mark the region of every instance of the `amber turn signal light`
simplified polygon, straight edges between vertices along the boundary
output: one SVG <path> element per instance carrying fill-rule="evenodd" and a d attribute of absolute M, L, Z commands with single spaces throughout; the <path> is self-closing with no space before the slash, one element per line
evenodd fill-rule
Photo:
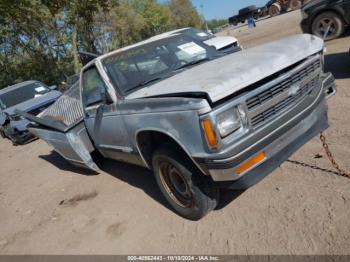
<path fill-rule="evenodd" d="M 241 174 L 245 172 L 251 168 L 255 166 L 261 162 L 266 159 L 266 154 L 265 152 L 261 152 L 259 153 L 245 162 L 237 168 L 236 167 L 236 172 L 237 174 Z"/>
<path fill-rule="evenodd" d="M 212 125 L 211 121 L 209 119 L 205 119 L 201 121 L 202 125 L 207 142 L 209 146 L 209 147 L 213 148 L 217 148 L 218 144 L 217 137 Z"/>

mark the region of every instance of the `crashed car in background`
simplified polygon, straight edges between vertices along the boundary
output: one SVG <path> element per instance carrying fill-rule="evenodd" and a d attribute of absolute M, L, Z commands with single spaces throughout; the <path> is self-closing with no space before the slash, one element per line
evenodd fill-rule
<path fill-rule="evenodd" d="M 188 219 L 198 220 L 216 207 L 219 201 L 220 187 L 232 189 L 244 189 L 256 184 L 275 169 L 292 154 L 316 135 L 328 127 L 326 99 L 335 93 L 335 80 L 331 73 L 324 73 L 323 56 L 324 43 L 320 38 L 310 35 L 297 35 L 232 54 L 224 54 L 184 34 L 164 36 L 147 40 L 95 58 L 83 67 L 80 74 L 80 83 L 76 84 L 50 107 L 38 117 L 24 112 L 18 112 L 32 121 L 29 131 L 44 140 L 72 164 L 99 171 L 90 153 L 97 151 L 104 157 L 139 165 L 153 170 L 158 185 L 165 198 L 177 213 Z"/>
<path fill-rule="evenodd" d="M 165 36 L 179 34 L 183 34 L 190 37 L 196 39 L 194 40 L 200 41 L 209 46 L 213 47 L 217 50 L 222 52 L 226 52 L 233 53 L 231 52 L 241 51 L 242 49 L 239 42 L 235 37 L 229 36 L 216 36 L 213 34 L 208 33 L 202 30 L 197 29 L 195 28 L 190 27 L 186 28 L 178 29 L 177 30 L 166 32 L 156 36 L 150 38 L 155 40 L 155 39 L 164 37 Z"/>
<path fill-rule="evenodd" d="M 302 7 L 301 12 L 302 16 L 302 20 L 300 24 L 301 28 L 304 33 L 311 33 L 326 40 L 331 40 L 340 37 L 344 32 L 350 25 L 350 0 L 335 1 L 333 0 L 319 0 L 317 1 L 311 1 L 307 4 Z"/>
<path fill-rule="evenodd" d="M 43 111 L 61 96 L 61 92 L 55 90 L 56 86 L 49 87 L 38 81 L 34 81 L 32 80 L 13 85 L 0 90 L 0 133 L 2 137 L 10 139 L 14 144 L 25 144 L 35 138 L 27 129 L 29 121 L 17 114 L 14 109 L 18 109 L 22 111 L 27 112 L 33 115 L 37 115 Z"/>

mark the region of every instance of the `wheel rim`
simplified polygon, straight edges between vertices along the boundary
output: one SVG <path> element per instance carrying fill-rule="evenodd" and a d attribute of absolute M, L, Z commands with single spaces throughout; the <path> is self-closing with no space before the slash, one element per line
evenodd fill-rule
<path fill-rule="evenodd" d="M 290 3 L 290 7 L 293 11 L 294 10 L 300 9 L 302 4 L 301 3 L 300 1 L 293 1 Z"/>
<path fill-rule="evenodd" d="M 326 39 L 333 37 L 336 33 L 337 29 L 337 26 L 334 20 L 330 18 L 322 18 L 316 25 L 316 35 L 320 36 L 321 38 Z"/>
<path fill-rule="evenodd" d="M 279 11 L 277 7 L 276 6 L 272 6 L 270 9 L 270 15 L 272 16 L 276 16 L 277 15 Z"/>
<path fill-rule="evenodd" d="M 188 208 L 192 206 L 192 202 L 193 197 L 188 184 L 184 177 L 173 164 L 167 161 L 162 161 L 159 166 L 159 170 L 160 178 L 162 184 L 167 193 L 175 203 L 184 208 Z"/>

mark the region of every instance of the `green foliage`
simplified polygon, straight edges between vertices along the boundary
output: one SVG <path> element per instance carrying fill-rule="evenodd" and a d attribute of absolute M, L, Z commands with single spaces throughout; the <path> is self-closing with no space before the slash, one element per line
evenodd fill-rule
<path fill-rule="evenodd" d="M 222 27 L 228 24 L 228 23 L 227 19 L 213 19 L 209 21 L 207 21 L 208 28 L 212 30 L 218 28 Z"/>
<path fill-rule="evenodd" d="M 195 27 L 201 27 L 201 20 L 190 0 L 171 0 L 165 4 L 161 4 L 154 0 L 21 0 L 0 0 L 0 88 L 19 82 L 31 79 L 39 80 L 49 84 L 59 84 L 69 76 L 78 71 L 80 67 L 77 54 L 79 50 L 102 53 L 131 44 L 157 34 L 173 29 L 190 26 Z"/>
<path fill-rule="evenodd" d="M 192 27 L 200 27 L 201 25 L 201 19 L 198 13 L 194 7 L 193 6 L 190 0 L 170 0 L 168 7 L 170 8 L 171 14 L 171 24 L 173 28 Z"/>

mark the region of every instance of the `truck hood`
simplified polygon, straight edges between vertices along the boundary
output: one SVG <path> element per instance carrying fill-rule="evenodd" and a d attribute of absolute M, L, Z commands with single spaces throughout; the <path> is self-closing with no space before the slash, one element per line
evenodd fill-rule
<path fill-rule="evenodd" d="M 157 83 L 139 90 L 127 96 L 126 99 L 132 99 L 159 96 L 180 96 L 184 94 L 199 93 L 205 93 L 212 103 L 220 100 L 256 82 L 265 78 L 314 54 L 323 50 L 324 44 L 320 38 L 310 35 L 305 34 L 303 35 L 297 35 L 285 38 L 284 39 L 234 53 L 212 61 L 198 65 Z"/>
<path fill-rule="evenodd" d="M 21 111 L 28 112 L 29 112 L 42 107 L 55 101 L 59 97 L 63 94 L 62 93 L 58 91 L 50 91 L 50 92 L 38 97 L 28 100 L 24 102 L 8 108 L 4 109 L 3 112 L 5 112 L 10 115 L 12 115 L 16 114 L 15 111 L 17 109 Z"/>
<path fill-rule="evenodd" d="M 237 42 L 237 40 L 235 37 L 225 36 L 219 36 L 212 38 L 205 41 L 204 42 L 206 45 L 213 46 L 218 50 L 222 49 Z"/>

